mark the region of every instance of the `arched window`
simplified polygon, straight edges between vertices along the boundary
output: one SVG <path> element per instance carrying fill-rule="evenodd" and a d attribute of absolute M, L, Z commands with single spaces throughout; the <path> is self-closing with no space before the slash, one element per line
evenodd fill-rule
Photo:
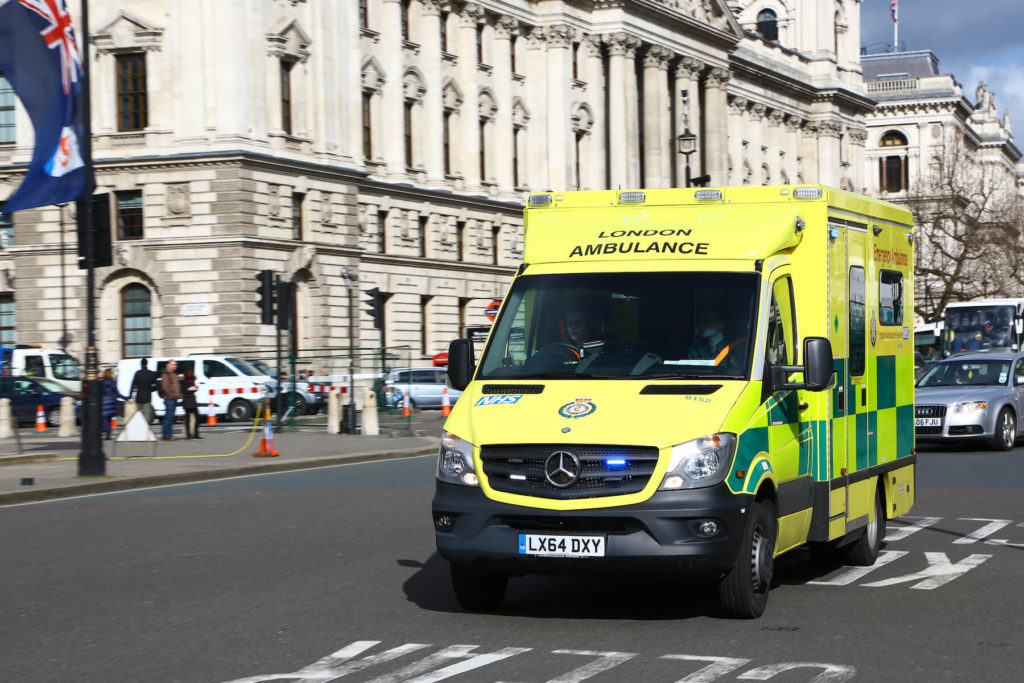
<path fill-rule="evenodd" d="M 122 354 L 123 358 L 147 357 L 152 355 L 152 334 L 151 295 L 148 288 L 140 284 L 131 284 L 122 289 Z"/>
<path fill-rule="evenodd" d="M 901 133 L 897 131 L 889 131 L 882 136 L 879 145 L 884 148 L 900 148 L 897 153 L 887 155 L 880 158 L 880 189 L 884 192 L 900 192 L 906 190 L 908 185 L 908 177 L 906 148 L 908 144 L 907 138 Z"/>
<path fill-rule="evenodd" d="M 757 22 L 757 32 L 766 40 L 778 41 L 778 24 L 776 12 L 770 9 L 764 9 L 758 13 Z"/>

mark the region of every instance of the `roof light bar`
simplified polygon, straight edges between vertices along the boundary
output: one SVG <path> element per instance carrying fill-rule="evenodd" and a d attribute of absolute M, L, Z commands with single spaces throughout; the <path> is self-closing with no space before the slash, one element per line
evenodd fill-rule
<path fill-rule="evenodd" d="M 548 194 L 541 194 L 537 195 L 531 195 L 528 200 L 528 204 L 531 206 L 541 206 L 550 205 L 553 200 L 552 195 Z"/>
<path fill-rule="evenodd" d="M 646 198 L 645 192 L 635 191 L 627 191 L 619 194 L 619 203 L 643 203 Z"/>
<path fill-rule="evenodd" d="M 798 187 L 793 190 L 793 197 L 800 199 L 813 199 L 820 198 L 824 195 L 821 187 Z"/>
<path fill-rule="evenodd" d="M 722 199 L 722 191 L 717 189 L 702 189 L 695 192 L 695 200 L 700 201 L 718 201 Z"/>

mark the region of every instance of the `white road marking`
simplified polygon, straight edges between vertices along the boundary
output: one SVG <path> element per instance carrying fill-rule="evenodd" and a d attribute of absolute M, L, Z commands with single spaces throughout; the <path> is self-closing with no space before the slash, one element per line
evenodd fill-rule
<path fill-rule="evenodd" d="M 749 663 L 752 660 L 740 658 L 734 658 L 671 654 L 660 657 L 663 659 L 673 659 L 689 661 L 708 661 L 710 664 L 680 680 L 675 683 L 710 683 L 735 670 Z"/>
<path fill-rule="evenodd" d="M 919 580 L 921 581 L 913 585 L 909 588 L 924 590 L 932 590 L 951 581 L 983 563 L 993 556 L 981 554 L 973 554 L 956 563 L 951 563 L 945 553 L 925 552 L 925 556 L 929 566 L 918 572 L 871 583 L 862 584 L 867 587 L 884 587 Z"/>
<path fill-rule="evenodd" d="M 294 673 L 263 675 L 234 680 L 228 683 L 260 683 L 274 681 L 290 680 L 299 683 L 320 683 L 333 680 L 354 672 L 389 661 L 429 646 L 425 644 L 407 644 L 355 661 L 350 661 L 353 657 L 378 644 L 382 641 L 357 641 Z"/>
<path fill-rule="evenodd" d="M 857 672 L 853 667 L 822 663 L 783 663 L 764 666 L 746 672 L 737 678 L 741 680 L 768 680 L 783 672 L 801 668 L 813 668 L 822 669 L 822 672 L 807 683 L 838 683 L 852 679 Z"/>
<path fill-rule="evenodd" d="M 885 540 L 889 542 L 902 540 L 911 535 L 940 521 L 943 518 L 937 517 L 916 517 L 906 516 L 899 519 L 919 519 L 914 524 L 907 526 L 891 526 L 887 525 Z"/>
<path fill-rule="evenodd" d="M 446 648 L 423 659 L 413 663 L 396 672 L 372 679 L 369 683 L 395 683 L 406 680 L 410 683 L 431 683 L 449 678 L 531 650 L 531 648 L 518 648 L 510 647 L 486 654 L 472 655 L 472 651 L 479 647 L 475 645 L 454 645 Z M 432 671 L 437 666 L 447 660 L 465 658 L 469 659 Z"/>
<path fill-rule="evenodd" d="M 1012 523 L 1012 520 L 993 519 L 983 518 L 958 518 L 962 521 L 988 522 L 989 523 L 964 537 L 953 541 L 954 544 L 972 544 L 987 537 Z"/>
<path fill-rule="evenodd" d="M 906 551 L 901 551 L 881 550 L 874 565 L 865 567 L 852 567 L 847 569 L 834 578 L 824 581 L 807 581 L 808 584 L 820 585 L 843 586 L 851 584 L 859 580 L 871 572 L 876 570 L 909 553 Z"/>

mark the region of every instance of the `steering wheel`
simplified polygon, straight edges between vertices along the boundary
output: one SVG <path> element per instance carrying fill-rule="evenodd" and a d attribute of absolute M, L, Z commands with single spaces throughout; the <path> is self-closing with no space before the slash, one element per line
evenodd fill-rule
<path fill-rule="evenodd" d="M 553 342 L 542 347 L 532 356 L 526 361 L 525 365 L 534 368 L 548 366 L 560 366 L 568 362 L 579 363 L 579 355 L 575 347 L 567 343 L 559 342 Z"/>

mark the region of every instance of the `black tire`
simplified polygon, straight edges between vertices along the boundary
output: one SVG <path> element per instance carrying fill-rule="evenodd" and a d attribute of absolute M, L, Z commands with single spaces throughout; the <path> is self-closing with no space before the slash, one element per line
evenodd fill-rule
<path fill-rule="evenodd" d="M 771 584 L 774 565 L 773 558 L 778 526 L 774 503 L 769 500 L 753 502 L 747 526 L 744 530 L 738 556 L 734 566 L 719 583 L 719 595 L 721 603 L 728 616 L 735 618 L 757 618 L 765 611 Z"/>
<path fill-rule="evenodd" d="M 508 576 L 481 573 L 457 564 L 450 564 L 450 571 L 452 583 L 456 598 L 461 606 L 468 611 L 488 611 L 496 609 L 501 603 L 506 592 L 508 580 Z"/>
<path fill-rule="evenodd" d="M 308 407 L 305 399 L 300 395 L 296 395 L 295 399 L 294 410 L 293 415 L 297 417 L 300 416 L 306 415 L 308 411 Z"/>
<path fill-rule="evenodd" d="M 1013 448 L 1016 440 L 1016 419 L 1011 409 L 1005 406 L 1000 410 L 995 423 L 995 427 L 991 443 L 991 449 L 999 451 L 1006 451 Z"/>
<path fill-rule="evenodd" d="M 45 414 L 46 424 L 50 427 L 59 427 L 61 423 L 61 414 L 59 406 L 55 406 L 48 409 Z"/>
<path fill-rule="evenodd" d="M 874 504 L 874 521 L 870 521 L 859 538 L 854 542 L 846 547 L 845 563 L 854 566 L 872 566 L 877 559 L 886 530 L 884 511 L 882 505 L 882 498 L 880 489 L 876 488 Z"/>
<path fill-rule="evenodd" d="M 250 402 L 244 399 L 236 399 L 228 405 L 228 419 L 235 421 L 246 421 L 253 418 L 254 410 Z"/>

